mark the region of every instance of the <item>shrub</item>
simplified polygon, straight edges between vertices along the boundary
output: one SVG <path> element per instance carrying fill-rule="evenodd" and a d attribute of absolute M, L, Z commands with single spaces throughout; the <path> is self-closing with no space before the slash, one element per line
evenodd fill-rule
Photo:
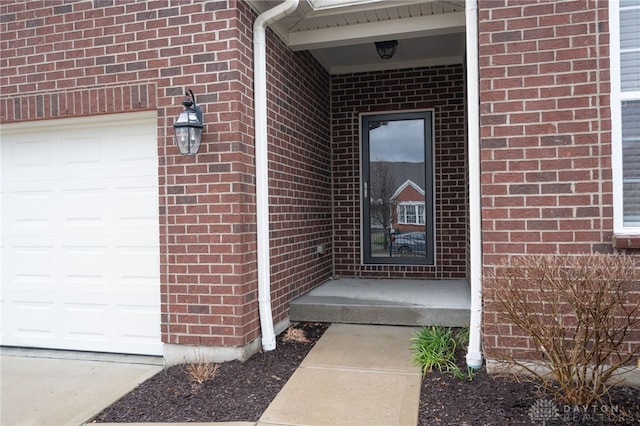
<path fill-rule="evenodd" d="M 457 364 L 455 355 L 457 349 L 464 346 L 468 340 L 468 329 L 464 329 L 456 333 L 452 329 L 439 326 L 432 326 L 428 327 L 424 327 L 415 333 L 411 347 L 413 353 L 412 358 L 413 362 L 420 366 L 423 376 L 430 372 L 435 367 L 441 372 L 448 372 L 460 379 L 465 379 L 465 375 Z M 467 377 L 471 380 L 474 374 L 469 369 Z"/>
<path fill-rule="evenodd" d="M 606 394 L 611 387 L 623 381 L 619 375 L 620 369 L 630 364 L 640 345 L 628 345 L 628 339 L 640 326 L 640 311 L 637 292 L 633 289 L 640 279 L 640 271 L 633 258 L 626 256 L 592 254 L 584 255 L 513 257 L 510 262 L 503 262 L 496 270 L 488 299 L 493 298 L 497 304 L 499 322 L 511 322 L 521 329 L 534 343 L 536 363 L 515 359 L 513 353 L 498 355 L 500 360 L 527 372 L 545 389 L 566 404 L 588 406 Z"/>
<path fill-rule="evenodd" d="M 282 342 L 289 342 L 308 343 L 309 341 L 304 330 L 301 328 L 297 328 L 291 325 L 290 325 L 286 331 L 282 338 Z"/>
<path fill-rule="evenodd" d="M 201 384 L 209 380 L 213 379 L 216 375 L 219 368 L 219 364 L 208 362 L 201 356 L 196 356 L 197 359 L 196 362 L 187 364 L 184 368 L 185 372 L 189 375 L 194 382 Z"/>

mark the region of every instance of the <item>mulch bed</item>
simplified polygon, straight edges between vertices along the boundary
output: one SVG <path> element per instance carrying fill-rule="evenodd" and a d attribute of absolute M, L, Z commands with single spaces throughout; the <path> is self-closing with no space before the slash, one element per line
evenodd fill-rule
<path fill-rule="evenodd" d="M 93 422 L 97 423 L 110 422 L 188 422 L 257 421 L 261 415 L 327 328 L 327 324 L 303 323 L 296 326 L 305 332 L 309 342 L 283 341 L 283 335 L 278 336 L 276 350 L 255 355 L 243 363 L 237 361 L 221 363 L 214 379 L 199 384 L 192 379 L 183 366 L 176 366 L 164 369 L 98 415 Z M 533 383 L 515 381 L 511 378 L 492 376 L 481 370 L 472 381 L 459 380 L 446 373 L 430 372 L 422 381 L 419 415 L 419 425 L 605 425 L 613 424 L 640 425 L 640 389 L 620 387 L 613 390 L 608 401 L 586 409 L 555 404 L 548 396 L 538 394 Z"/>
<path fill-rule="evenodd" d="M 511 377 L 502 377 L 488 374 L 483 368 L 475 376 L 472 381 L 463 381 L 454 378 L 449 374 L 432 371 L 423 378 L 422 383 L 418 425 L 576 425 L 640 425 L 640 389 L 625 387 L 617 387 L 611 390 L 608 400 L 586 408 L 563 405 L 554 401 L 552 397 L 540 392 L 536 384 L 525 381 L 518 381 Z M 460 359 L 458 365 L 464 365 Z"/>
<path fill-rule="evenodd" d="M 184 365 L 173 366 L 164 369 L 159 373 L 141 384 L 131 392 L 107 408 L 94 419 L 95 423 L 122 422 L 138 423 L 147 422 L 202 422 L 257 421 L 326 329 L 328 324 L 304 323 L 296 326 L 304 331 L 309 342 L 283 341 L 284 333 L 277 337 L 276 350 L 257 353 L 245 362 L 233 361 L 220 364 L 214 379 L 199 384 L 191 378 Z"/>

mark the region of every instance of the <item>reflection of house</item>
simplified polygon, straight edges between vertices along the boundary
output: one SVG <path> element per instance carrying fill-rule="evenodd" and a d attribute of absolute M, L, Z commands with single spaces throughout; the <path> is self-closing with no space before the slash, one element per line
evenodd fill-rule
<path fill-rule="evenodd" d="M 425 179 L 425 175 L 426 171 L 424 162 L 405 162 L 383 161 L 372 161 L 371 166 L 372 170 L 388 170 L 391 176 L 389 180 L 393 183 L 394 189 L 408 180 L 410 180 L 420 186 L 421 188 Z"/>
<path fill-rule="evenodd" d="M 405 161 L 376 161 L 371 163 L 372 177 L 371 182 L 372 206 L 371 224 L 372 228 L 391 228 L 399 232 L 424 231 L 425 215 L 425 162 L 413 163 Z M 384 214 L 379 210 L 384 208 Z"/>
<path fill-rule="evenodd" d="M 426 170 L 424 162 L 402 162 L 378 161 L 372 163 L 372 169 L 379 173 L 383 170 L 390 175 L 385 179 L 372 179 L 372 182 L 382 182 L 390 188 L 371 188 L 377 194 L 387 194 L 387 200 L 380 201 L 389 207 L 391 227 L 398 232 L 425 231 L 425 195 L 424 186 Z"/>
<path fill-rule="evenodd" d="M 392 217 L 395 219 L 392 225 L 395 230 L 401 232 L 424 231 L 425 219 L 425 193 L 423 189 L 410 180 L 406 180 L 396 191 L 391 198 Z"/>

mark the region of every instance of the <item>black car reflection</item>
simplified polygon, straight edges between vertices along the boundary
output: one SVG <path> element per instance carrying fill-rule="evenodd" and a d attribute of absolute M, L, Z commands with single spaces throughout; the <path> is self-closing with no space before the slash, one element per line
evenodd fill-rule
<path fill-rule="evenodd" d="M 410 233 L 397 234 L 392 237 L 392 244 L 391 242 L 392 253 L 401 256 L 426 256 L 426 233 L 422 232 L 408 232 Z"/>

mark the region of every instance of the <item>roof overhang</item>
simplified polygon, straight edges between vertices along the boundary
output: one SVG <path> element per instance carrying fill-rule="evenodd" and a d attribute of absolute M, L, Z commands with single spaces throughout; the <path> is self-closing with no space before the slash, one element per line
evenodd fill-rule
<path fill-rule="evenodd" d="M 294 51 L 309 50 L 331 74 L 449 64 L 463 63 L 465 44 L 465 16 L 463 0 L 396 0 L 302 0 L 296 11 L 273 25 L 273 29 L 284 42 Z M 399 40 L 398 49 L 393 58 L 384 60 L 379 58 L 374 45 L 374 41 Z M 261 12 L 277 5 L 280 1 L 267 1 L 249 0 L 255 11 Z"/>
<path fill-rule="evenodd" d="M 351 7 L 357 5 L 367 4 L 374 3 L 379 3 L 384 0 L 307 0 L 311 7 L 315 10 L 323 10 L 335 8 L 340 7 Z"/>

